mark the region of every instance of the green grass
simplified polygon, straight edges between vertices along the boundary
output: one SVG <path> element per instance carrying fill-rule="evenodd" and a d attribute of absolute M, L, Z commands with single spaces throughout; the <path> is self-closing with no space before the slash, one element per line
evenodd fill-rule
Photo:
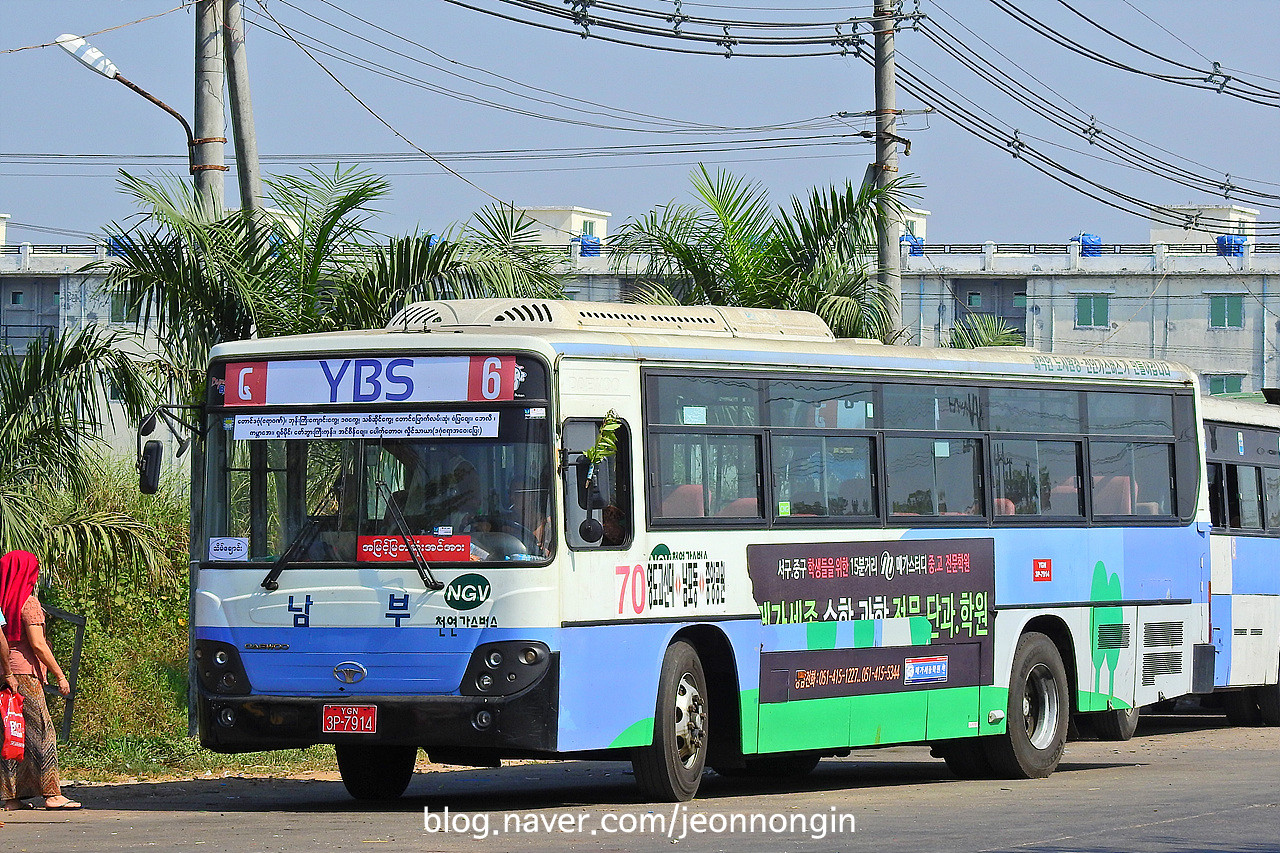
<path fill-rule="evenodd" d="M 122 566 L 118 559 L 66 560 L 42 573 L 41 601 L 87 618 L 77 676 L 77 695 L 69 740 L 58 743 L 61 774 L 65 778 L 93 781 L 232 773 L 273 774 L 335 770 L 332 747 L 224 756 L 204 749 L 188 733 L 187 680 L 187 502 L 185 489 L 174 471 L 156 496 L 139 495 L 130 461 L 123 460 L 103 471 L 91 493 L 65 496 L 67 506 L 116 512 L 148 526 L 166 546 L 167 563 L 157 567 Z M 70 670 L 75 630 L 70 623 L 51 619 L 46 628 L 54 653 L 65 670 Z M 56 723 L 61 721 L 62 700 L 52 696 L 49 707 Z"/>
<path fill-rule="evenodd" d="M 86 781 L 114 781 L 123 778 L 162 778 L 199 776 L 208 774 L 287 775 L 298 773 L 331 771 L 336 769 L 332 748 L 328 746 L 235 755 L 223 755 L 201 748 L 195 738 L 132 735 L 98 740 L 75 739 L 59 748 L 60 770 L 62 777 Z"/>

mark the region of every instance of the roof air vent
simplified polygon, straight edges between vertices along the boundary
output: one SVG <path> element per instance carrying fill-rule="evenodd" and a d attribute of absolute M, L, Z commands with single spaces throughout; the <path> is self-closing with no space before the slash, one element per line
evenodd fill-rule
<path fill-rule="evenodd" d="M 539 324 L 552 324 L 553 316 L 550 309 L 545 303 L 537 302 L 524 303 L 509 308 L 496 315 L 492 320 L 496 323 L 510 321 Z"/>

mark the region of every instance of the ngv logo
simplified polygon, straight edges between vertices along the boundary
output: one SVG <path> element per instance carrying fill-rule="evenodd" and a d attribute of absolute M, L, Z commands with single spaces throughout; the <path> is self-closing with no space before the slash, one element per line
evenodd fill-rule
<path fill-rule="evenodd" d="M 485 576 L 475 573 L 469 573 L 457 577 L 447 585 L 444 591 L 444 598 L 446 603 L 455 610 L 464 611 L 477 608 L 489 599 L 491 592 L 491 584 Z"/>

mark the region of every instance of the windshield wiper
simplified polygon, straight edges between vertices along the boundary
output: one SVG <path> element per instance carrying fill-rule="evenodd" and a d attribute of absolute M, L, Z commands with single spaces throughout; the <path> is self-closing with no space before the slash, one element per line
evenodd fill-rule
<path fill-rule="evenodd" d="M 384 497 L 393 520 L 418 573 L 427 589 L 437 591 L 444 588 L 444 583 L 435 578 L 427 562 L 423 559 L 409 530 L 408 525 L 389 487 L 386 482 L 379 480 L 376 485 L 379 494 Z"/>
<path fill-rule="evenodd" d="M 276 591 L 279 587 L 278 578 L 287 564 L 293 560 L 296 553 L 300 553 L 311 546 L 319 531 L 320 527 L 317 518 L 309 518 L 286 548 L 274 562 L 269 572 L 261 583 L 261 587 L 269 591 Z"/>

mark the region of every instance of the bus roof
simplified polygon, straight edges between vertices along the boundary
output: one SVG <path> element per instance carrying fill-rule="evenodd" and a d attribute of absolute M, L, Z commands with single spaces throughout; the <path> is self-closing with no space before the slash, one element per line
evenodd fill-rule
<path fill-rule="evenodd" d="M 402 309 L 384 329 L 293 336 L 218 344 L 210 358 L 264 358 L 381 351 L 440 349 L 457 351 L 459 332 L 483 338 L 482 350 L 526 349 L 554 358 L 558 356 L 609 359 L 644 359 L 648 362 L 691 362 L 797 370 L 869 366 L 887 375 L 928 375 L 942 372 L 962 375 L 1039 377 L 1059 381 L 1151 383 L 1164 386 L 1196 384 L 1194 372 L 1180 364 L 1155 360 L 1042 353 L 1027 347 L 960 349 L 885 345 L 871 339 L 837 339 L 817 314 L 798 311 L 712 306 L 659 306 L 562 300 L 480 299 L 419 302 Z"/>
<path fill-rule="evenodd" d="M 1201 411 L 1203 419 L 1210 421 L 1269 427 L 1280 427 L 1280 406 L 1245 400 L 1228 399 L 1207 396 L 1203 398 Z"/>

